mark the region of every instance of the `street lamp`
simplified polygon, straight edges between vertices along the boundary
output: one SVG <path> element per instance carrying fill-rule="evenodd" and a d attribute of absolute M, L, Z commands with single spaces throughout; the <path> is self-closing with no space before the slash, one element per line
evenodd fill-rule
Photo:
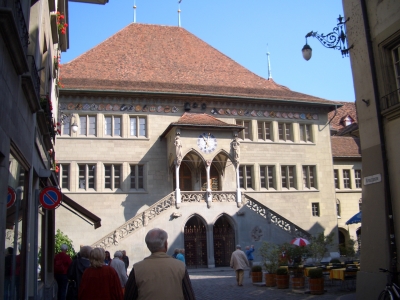
<path fill-rule="evenodd" d="M 351 18 L 347 18 L 344 22 L 343 17 L 339 14 L 338 22 L 337 26 L 333 28 L 333 32 L 326 35 L 322 34 L 318 34 L 317 32 L 312 31 L 308 33 L 305 37 L 306 39 L 306 43 L 302 49 L 303 58 L 308 61 L 312 55 L 312 48 L 308 45 L 307 40 L 308 37 L 316 37 L 320 41 L 323 46 L 341 51 L 343 57 L 348 56 L 349 50 L 354 47 L 352 45 L 347 48 L 346 36 L 345 29 L 345 23 Z"/>
<path fill-rule="evenodd" d="M 75 133 L 78 131 L 78 125 L 77 125 L 75 120 L 76 118 L 74 114 L 73 115 L 72 113 L 71 122 L 73 117 L 74 119 L 74 121 L 71 126 L 72 131 Z"/>

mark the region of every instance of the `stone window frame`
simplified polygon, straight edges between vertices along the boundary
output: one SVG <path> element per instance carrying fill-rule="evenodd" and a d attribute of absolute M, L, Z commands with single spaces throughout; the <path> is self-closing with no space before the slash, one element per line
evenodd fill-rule
<path fill-rule="evenodd" d="M 278 122 L 277 127 L 278 125 L 278 139 L 281 143 L 282 141 L 286 142 L 292 142 L 294 141 L 293 130 L 293 123 L 282 122 Z"/>
<path fill-rule="evenodd" d="M 341 218 L 341 203 L 339 199 L 336 199 L 336 204 L 337 218 Z"/>
<path fill-rule="evenodd" d="M 79 114 L 77 118 L 78 122 L 79 122 L 78 127 L 78 133 L 77 131 L 78 136 L 91 137 L 97 136 L 97 128 L 98 124 L 97 119 L 97 115 L 87 114 Z M 85 118 L 86 120 L 86 129 L 84 135 L 82 132 L 83 128 L 84 128 L 82 124 L 83 124 L 82 120 Z M 94 124 L 94 128 L 91 128 L 91 124 Z M 94 118 L 94 123 L 89 122 L 92 120 L 93 120 Z M 94 134 L 91 134 L 91 131 L 94 131 Z"/>
<path fill-rule="evenodd" d="M 361 189 L 362 187 L 362 170 L 360 169 L 355 169 L 354 172 L 355 188 L 357 189 Z"/>
<path fill-rule="evenodd" d="M 239 125 L 245 127 L 245 128 L 238 133 L 238 137 L 243 140 L 252 140 L 251 138 L 252 124 L 252 120 L 250 119 L 235 119 L 236 126 L 237 125 Z M 247 128 L 246 126 L 247 124 Z"/>
<path fill-rule="evenodd" d="M 146 191 L 147 189 L 146 163 L 129 163 L 129 176 L 128 174 L 129 180 L 129 190 L 132 191 Z M 132 187 L 132 182 L 133 178 L 135 181 L 135 185 L 136 186 Z M 134 176 L 132 176 L 132 168 L 134 168 Z"/>
<path fill-rule="evenodd" d="M 317 189 L 317 180 L 316 175 L 317 177 L 316 166 L 314 165 L 303 165 L 302 167 L 303 185 L 303 189 L 307 189 L 311 190 L 313 189 Z"/>
<path fill-rule="evenodd" d="M 320 206 L 318 202 L 315 202 L 311 203 L 312 212 L 312 216 L 316 217 L 320 217 Z"/>
<path fill-rule="evenodd" d="M 334 183 L 335 189 L 340 189 L 339 178 L 339 169 L 334 169 Z"/>
<path fill-rule="evenodd" d="M 313 128 L 312 124 L 306 123 L 299 123 L 299 138 L 300 142 L 307 143 L 313 143 L 313 136 L 312 132 Z"/>
<path fill-rule="evenodd" d="M 78 163 L 78 169 L 77 167 L 78 175 L 77 177 L 78 181 L 78 190 L 94 191 L 98 190 L 96 188 L 97 169 L 97 165 L 94 163 Z M 84 186 L 82 189 L 81 181 L 85 179 Z M 83 171 L 83 175 L 81 175 L 81 167 L 84 167 Z M 93 185 L 90 185 L 90 180 L 92 179 L 93 181 Z"/>
<path fill-rule="evenodd" d="M 144 115 L 129 115 L 129 127 L 128 134 L 129 138 L 148 138 L 149 136 L 149 132 L 148 117 Z M 145 120 L 145 131 L 144 135 L 140 135 L 141 130 L 140 127 L 140 121 L 141 119 Z M 132 128 L 131 124 L 133 119 L 136 119 L 136 134 L 132 134 Z"/>
<path fill-rule="evenodd" d="M 104 137 L 115 137 L 119 138 L 123 136 L 123 116 L 121 115 L 104 115 L 104 129 L 103 133 Z M 110 134 L 107 134 L 107 119 L 111 119 L 110 126 L 111 124 Z M 119 119 L 119 134 L 117 133 L 116 135 L 116 131 L 118 127 L 115 122 L 116 119 Z"/>
<path fill-rule="evenodd" d="M 296 165 L 281 165 L 280 169 L 281 187 L 282 190 L 297 190 L 296 173 Z M 290 177 L 291 179 L 292 177 L 293 185 L 289 184 L 291 183 Z M 292 176 L 289 176 L 291 170 L 292 168 Z M 284 182 L 284 177 L 285 179 L 285 185 Z M 286 179 L 290 178 L 289 179 L 289 180 Z"/>
<path fill-rule="evenodd" d="M 260 165 L 260 189 L 272 190 L 276 190 L 276 170 L 275 165 Z M 262 176 L 262 170 L 264 170 L 264 176 Z M 263 184 L 263 179 L 261 178 L 264 178 L 264 187 Z M 270 177 L 270 170 L 272 175 Z"/>
<path fill-rule="evenodd" d="M 70 171 L 70 164 L 60 163 L 59 166 L 59 174 L 58 172 L 59 182 L 60 188 L 63 189 L 70 190 L 70 178 L 71 180 Z"/>
<path fill-rule="evenodd" d="M 259 141 L 273 141 L 273 125 L 272 121 L 257 121 L 257 137 Z M 267 134 L 268 131 L 268 136 Z M 261 138 L 260 136 L 261 134 Z"/>
<path fill-rule="evenodd" d="M 239 184 L 241 189 L 248 190 L 254 190 L 254 173 L 253 175 L 254 170 L 254 166 L 249 164 L 244 164 L 239 166 Z M 248 175 L 248 171 L 250 171 L 250 178 Z M 251 186 L 248 185 L 249 181 L 251 185 Z"/>
<path fill-rule="evenodd" d="M 342 170 L 343 178 L 343 188 L 345 189 L 349 189 L 353 188 L 351 186 L 351 170 L 349 169 L 344 169 Z M 348 172 L 348 176 L 346 176 L 346 172 Z"/>
<path fill-rule="evenodd" d="M 103 163 L 104 173 L 104 178 L 103 186 L 104 190 L 110 190 L 114 191 L 123 189 L 122 188 L 122 184 L 123 180 L 122 176 L 123 164 L 121 163 L 114 163 L 116 164 L 110 163 L 105 163 L 104 165 Z M 107 187 L 107 179 L 109 179 L 109 182 Z"/>

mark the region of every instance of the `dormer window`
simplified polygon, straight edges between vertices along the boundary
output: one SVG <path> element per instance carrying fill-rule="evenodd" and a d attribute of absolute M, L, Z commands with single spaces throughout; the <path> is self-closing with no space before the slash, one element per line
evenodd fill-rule
<path fill-rule="evenodd" d="M 347 126 L 351 125 L 354 121 L 350 116 L 347 116 L 344 120 L 345 126 Z"/>

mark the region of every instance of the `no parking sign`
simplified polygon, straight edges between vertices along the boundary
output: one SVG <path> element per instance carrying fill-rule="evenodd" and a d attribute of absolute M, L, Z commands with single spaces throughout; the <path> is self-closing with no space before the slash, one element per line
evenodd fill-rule
<path fill-rule="evenodd" d="M 62 199 L 62 195 L 60 191 L 57 187 L 47 187 L 43 188 L 39 195 L 39 200 L 42 207 L 49 210 L 56 209 L 61 203 Z"/>
<path fill-rule="evenodd" d="M 14 189 L 12 187 L 8 186 L 7 203 L 7 209 L 11 207 L 15 202 L 16 198 L 16 193 Z"/>

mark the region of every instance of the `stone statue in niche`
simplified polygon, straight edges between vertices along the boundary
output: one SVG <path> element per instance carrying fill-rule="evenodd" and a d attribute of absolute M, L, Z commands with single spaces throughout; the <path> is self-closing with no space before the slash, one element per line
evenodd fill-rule
<path fill-rule="evenodd" d="M 178 134 L 175 138 L 175 140 L 174 144 L 176 148 L 176 161 L 178 165 L 180 165 L 182 160 L 182 145 L 180 140 L 180 136 Z"/>
<path fill-rule="evenodd" d="M 255 241 L 259 241 L 263 235 L 262 230 L 258 225 L 254 227 L 251 232 L 251 236 L 254 240 Z"/>
<path fill-rule="evenodd" d="M 114 231 L 113 238 L 113 243 L 114 245 L 118 245 L 119 243 L 119 233 L 116 231 Z"/>
<path fill-rule="evenodd" d="M 239 164 L 240 154 L 240 144 L 239 140 L 237 136 L 236 135 L 231 144 L 232 146 L 234 162 L 237 164 Z"/>

